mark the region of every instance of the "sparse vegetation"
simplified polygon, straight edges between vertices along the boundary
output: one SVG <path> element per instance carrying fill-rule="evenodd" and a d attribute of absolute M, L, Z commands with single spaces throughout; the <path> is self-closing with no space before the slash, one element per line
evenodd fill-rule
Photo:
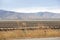
<path fill-rule="evenodd" d="M 39 37 L 37 38 L 42 37 L 60 37 L 60 29 L 39 29 L 35 30 L 19 30 L 7 31 L 0 31 L 0 38 L 26 38 L 24 37 L 31 38 Z"/>
<path fill-rule="evenodd" d="M 3 39 L 3 38 L 26 38 L 27 37 L 27 38 L 40 38 L 40 37 L 60 37 L 60 22 L 59 21 L 58 22 L 39 22 L 39 21 L 33 21 L 31 22 L 31 21 L 23 21 L 23 22 L 19 22 L 19 25 L 17 25 L 17 23 L 16 22 L 14 22 L 13 23 L 11 22 L 9 23 L 9 22 L 5 22 L 6 23 L 6 26 L 5 27 L 7 26 L 7 28 L 12 27 L 12 26 L 15 26 L 15 27 L 13 27 L 13 30 L 10 30 L 10 29 L 8 30 L 8 29 L 5 30 L 2 29 L 2 30 L 0 30 L 0 40 L 2 38 Z M 16 31 L 14 28 L 17 27 L 18 26 L 18 28 L 21 28 L 22 27 L 22 28 L 25 28 L 25 27 L 31 27 L 31 28 L 28 29 L 17 29 Z M 35 28 L 35 27 L 38 27 L 38 28 Z M 1 25 L 2 22 L 0 24 Z M 32 27 L 34 27 L 33 29 Z M 8 27 L 7 24 L 8 24 Z M 16 27 L 15 24 L 16 24 Z M 15 23 L 15 24 L 14 23 Z M 5 25 L 5 24 L 4 25 Z M 11 25 L 11 26 L 10 26 Z M 3 28 L 4 28 L 4 27 Z M 35 29 L 34 29 L 35 28 Z"/>

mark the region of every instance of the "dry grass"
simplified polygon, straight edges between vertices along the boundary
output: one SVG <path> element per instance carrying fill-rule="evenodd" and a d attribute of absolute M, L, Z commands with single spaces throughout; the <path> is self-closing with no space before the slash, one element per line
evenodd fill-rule
<path fill-rule="evenodd" d="M 24 37 L 32 38 L 39 37 L 37 38 L 42 37 L 60 37 L 60 29 L 38 29 L 36 30 L 19 30 L 7 31 L 0 31 L 0 38 L 26 38 Z"/>

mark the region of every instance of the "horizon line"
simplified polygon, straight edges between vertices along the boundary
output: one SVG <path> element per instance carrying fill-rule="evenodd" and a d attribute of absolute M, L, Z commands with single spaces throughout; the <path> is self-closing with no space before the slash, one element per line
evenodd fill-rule
<path fill-rule="evenodd" d="M 2 11 L 11 11 L 11 12 L 17 12 L 17 13 L 39 13 L 39 12 L 17 12 L 17 11 L 13 11 L 13 10 L 2 10 Z M 55 12 L 49 12 L 49 11 L 40 11 L 40 12 L 49 12 L 49 13 L 55 13 Z M 59 12 L 58 14 L 60 14 Z M 0 9 L 1 10 L 1 9 Z"/>

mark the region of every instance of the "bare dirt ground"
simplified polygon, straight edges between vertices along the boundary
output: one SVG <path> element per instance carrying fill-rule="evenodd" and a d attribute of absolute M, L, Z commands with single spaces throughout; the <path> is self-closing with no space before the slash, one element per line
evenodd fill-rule
<path fill-rule="evenodd" d="M 54 38 L 32 38 L 20 39 L 5 39 L 8 40 L 60 40 L 60 37 L 56 37 Z"/>

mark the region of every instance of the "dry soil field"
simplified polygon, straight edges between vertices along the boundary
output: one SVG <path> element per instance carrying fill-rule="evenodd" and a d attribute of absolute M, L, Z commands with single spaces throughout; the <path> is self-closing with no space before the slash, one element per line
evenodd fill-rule
<path fill-rule="evenodd" d="M 0 31 L 0 38 L 35 38 L 48 37 L 60 37 L 60 29 L 37 29 L 35 30 L 19 30 L 7 31 Z"/>

